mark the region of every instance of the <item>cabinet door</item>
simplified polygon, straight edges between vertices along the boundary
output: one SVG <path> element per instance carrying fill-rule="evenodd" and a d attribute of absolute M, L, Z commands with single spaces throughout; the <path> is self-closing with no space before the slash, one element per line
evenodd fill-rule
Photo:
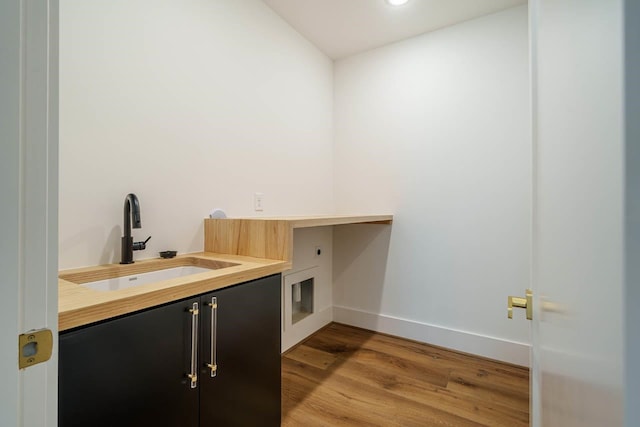
<path fill-rule="evenodd" d="M 151 309 L 99 324 L 61 334 L 59 344 L 59 426 L 106 427 L 141 426 L 198 427 L 198 388 L 191 388 L 191 381 L 186 377 L 190 370 L 192 338 L 191 332 L 193 316 L 189 311 L 199 299 L 191 299 Z"/>
<path fill-rule="evenodd" d="M 280 274 L 238 285 L 205 295 L 202 299 L 202 336 L 200 384 L 200 420 L 202 427 L 217 426 L 279 426 L 281 406 L 280 343 Z M 208 365 L 212 362 L 212 343 L 217 367 L 214 377 Z"/>

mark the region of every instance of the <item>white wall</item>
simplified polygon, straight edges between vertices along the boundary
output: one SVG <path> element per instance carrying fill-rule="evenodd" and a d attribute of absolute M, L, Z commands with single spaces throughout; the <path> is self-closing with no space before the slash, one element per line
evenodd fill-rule
<path fill-rule="evenodd" d="M 527 7 L 521 6 L 342 60 L 335 63 L 335 199 L 339 212 L 394 212 L 392 232 L 358 226 L 334 234 L 334 319 L 517 363 L 528 364 L 528 348 L 515 343 L 527 343 L 529 326 L 519 311 L 510 322 L 506 317 L 507 295 L 524 295 L 530 275 L 531 146 L 529 128 Z M 368 258 L 351 259 L 348 254 L 357 236 L 370 251 Z M 379 264 L 389 249 L 387 264 Z"/>
<path fill-rule="evenodd" d="M 107 2 L 89 2 L 82 0 L 60 0 L 60 269 L 119 261 L 124 197 L 132 191 L 140 198 L 143 229 L 133 231 L 136 240 L 152 235 L 146 251 L 133 253 L 135 259 L 155 257 L 159 250 L 172 249 L 184 252 L 202 251 L 203 231 L 202 220 L 214 206 L 224 208 L 230 216 L 253 215 L 253 192 L 264 192 L 265 215 L 327 213 L 333 211 L 332 102 L 332 63 L 259 0 L 111 0 Z"/>

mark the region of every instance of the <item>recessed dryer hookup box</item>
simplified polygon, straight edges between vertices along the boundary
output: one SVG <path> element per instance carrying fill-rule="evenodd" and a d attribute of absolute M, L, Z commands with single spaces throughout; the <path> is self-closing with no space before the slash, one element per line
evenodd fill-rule
<path fill-rule="evenodd" d="M 283 332 L 289 330 L 293 327 L 297 327 L 300 321 L 311 316 L 315 313 L 315 287 L 319 271 L 319 267 L 313 267 L 283 276 L 283 314 L 282 318 L 283 322 Z"/>
<path fill-rule="evenodd" d="M 292 296 L 291 305 L 292 308 L 291 313 L 291 318 L 292 324 L 294 324 L 313 313 L 314 278 L 312 277 L 303 281 L 291 284 L 291 298 Z"/>

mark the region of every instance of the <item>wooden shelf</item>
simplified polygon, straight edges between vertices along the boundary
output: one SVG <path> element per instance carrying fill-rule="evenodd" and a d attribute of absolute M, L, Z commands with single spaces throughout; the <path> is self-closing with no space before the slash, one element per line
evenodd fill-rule
<path fill-rule="evenodd" d="M 316 216 L 295 216 L 255 218 L 241 218 L 239 219 L 254 220 L 277 221 L 285 221 L 291 224 L 292 228 L 307 228 L 323 226 L 345 225 L 352 224 L 391 224 L 393 219 L 393 215 L 318 215 Z"/>
<path fill-rule="evenodd" d="M 264 258 L 291 262 L 293 258 L 293 229 L 302 228 L 355 224 L 392 224 L 393 215 L 319 215 L 317 216 L 300 216 L 251 218 L 205 219 L 205 234 L 204 251 L 208 252 Z"/>

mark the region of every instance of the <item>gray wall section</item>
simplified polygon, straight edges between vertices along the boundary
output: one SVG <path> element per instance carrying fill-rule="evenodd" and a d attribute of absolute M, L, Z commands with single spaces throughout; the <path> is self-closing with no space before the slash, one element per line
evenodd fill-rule
<path fill-rule="evenodd" d="M 626 221 L 626 304 L 625 335 L 626 347 L 625 426 L 640 426 L 640 367 L 637 362 L 640 358 L 640 168 L 640 3 L 636 0 L 627 0 L 625 6 L 625 78 L 626 164 L 625 191 L 626 205 L 625 209 Z"/>

